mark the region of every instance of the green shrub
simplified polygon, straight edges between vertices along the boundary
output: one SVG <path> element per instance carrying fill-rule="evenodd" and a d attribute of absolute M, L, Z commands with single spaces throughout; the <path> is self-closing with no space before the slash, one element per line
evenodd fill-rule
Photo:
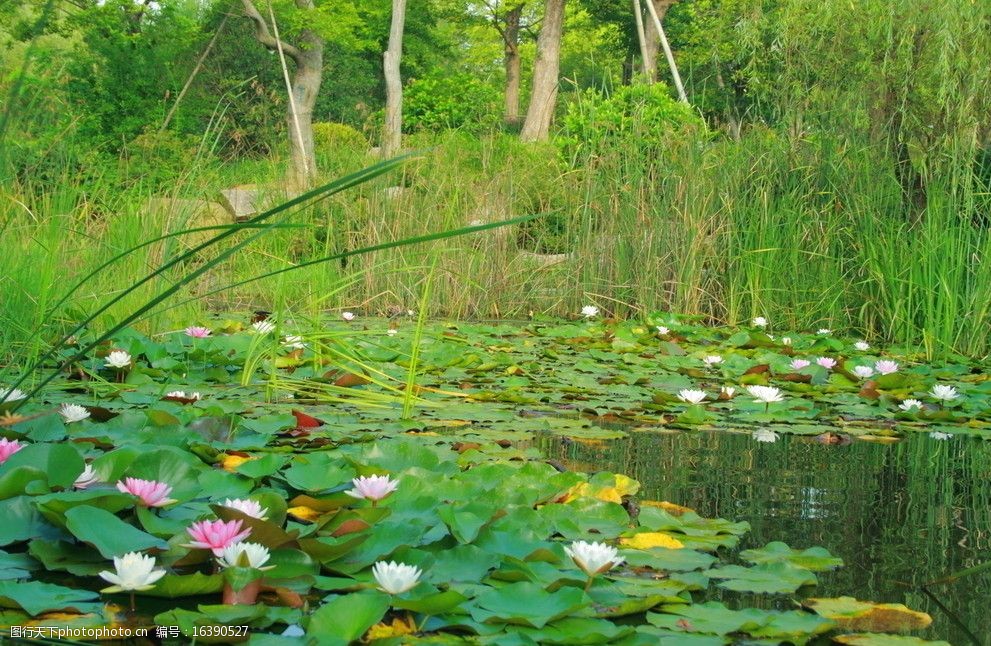
<path fill-rule="evenodd" d="M 500 95 L 497 90 L 471 75 L 462 73 L 449 73 L 438 70 L 424 77 L 412 80 L 404 92 L 404 130 L 411 132 L 422 130 L 438 131 L 448 129 L 460 129 L 470 132 L 483 132 L 491 130 L 499 124 L 501 111 L 499 105 Z"/>
<path fill-rule="evenodd" d="M 360 131 L 349 125 L 331 122 L 313 123 L 314 148 L 319 153 L 325 153 L 332 152 L 336 149 L 344 148 L 352 150 L 364 150 L 369 146 L 366 138 Z"/>
<path fill-rule="evenodd" d="M 139 183 L 154 187 L 171 183 L 190 170 L 197 160 L 200 142 L 199 137 L 182 135 L 169 130 L 159 131 L 154 128 L 150 128 L 129 142 L 121 155 L 122 171 L 121 175 L 130 185 Z"/>
<path fill-rule="evenodd" d="M 648 153 L 663 145 L 666 138 L 674 133 L 682 133 L 689 130 L 704 130 L 704 123 L 691 107 L 676 101 L 663 83 L 649 85 L 641 84 L 620 87 L 608 95 L 591 87 L 578 95 L 567 107 L 557 142 L 566 156 L 573 159 L 578 156 L 596 155 L 616 146 Z"/>

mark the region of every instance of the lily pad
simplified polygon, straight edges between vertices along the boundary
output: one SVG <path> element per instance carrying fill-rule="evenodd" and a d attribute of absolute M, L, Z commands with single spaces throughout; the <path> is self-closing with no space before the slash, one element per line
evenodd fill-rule
<path fill-rule="evenodd" d="M 804 600 L 803 605 L 820 615 L 834 621 L 844 630 L 863 632 L 905 632 L 927 628 L 932 622 L 932 618 L 926 613 L 911 610 L 903 604 L 893 603 L 876 603 L 858 600 L 851 597 L 840 597 L 838 598 L 815 598 Z"/>
<path fill-rule="evenodd" d="M 831 570 L 843 565 L 842 559 L 833 556 L 823 547 L 814 547 L 803 550 L 793 549 L 783 542 L 776 541 L 767 544 L 763 548 L 745 550 L 740 553 L 740 558 L 751 563 L 758 564 L 784 562 L 816 572 Z"/>
<path fill-rule="evenodd" d="M 773 593 L 792 593 L 805 585 L 813 585 L 817 583 L 817 577 L 810 571 L 782 561 L 749 567 L 728 565 L 706 571 L 704 576 L 721 580 L 718 586 L 731 590 L 742 592 Z"/>

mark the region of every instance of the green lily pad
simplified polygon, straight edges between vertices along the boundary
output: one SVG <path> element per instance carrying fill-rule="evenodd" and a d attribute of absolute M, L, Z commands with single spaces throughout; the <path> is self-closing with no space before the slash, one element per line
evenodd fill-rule
<path fill-rule="evenodd" d="M 719 586 L 731 590 L 743 592 L 774 593 L 792 593 L 804 585 L 813 585 L 817 583 L 817 578 L 811 571 L 783 562 L 774 562 L 750 567 L 744 567 L 736 565 L 729 565 L 711 569 L 704 573 L 708 578 L 721 579 Z"/>
<path fill-rule="evenodd" d="M 469 608 L 469 612 L 476 621 L 488 623 L 496 622 L 523 625 L 539 628 L 590 604 L 591 600 L 579 588 L 562 588 L 552 593 L 547 592 L 539 586 L 528 582 L 511 583 L 501 588 L 491 588 L 480 594 Z"/>
<path fill-rule="evenodd" d="M 843 565 L 842 559 L 833 556 L 823 547 L 813 547 L 803 550 L 793 549 L 783 542 L 776 541 L 767 544 L 762 548 L 745 550 L 740 553 L 740 558 L 751 563 L 758 564 L 784 562 L 816 572 L 831 570 Z"/>
<path fill-rule="evenodd" d="M 138 552 L 152 548 L 163 550 L 169 549 L 167 543 L 128 524 L 107 511 L 84 505 L 68 509 L 65 514 L 67 529 L 78 539 L 95 547 L 104 557 L 109 559 L 130 552 Z"/>
<path fill-rule="evenodd" d="M 6 580 L 0 582 L 0 605 L 9 608 L 21 608 L 33 617 L 47 611 L 70 609 L 81 613 L 92 612 L 101 608 L 102 604 L 90 602 L 100 596 L 96 592 L 35 581 L 19 582 Z"/>

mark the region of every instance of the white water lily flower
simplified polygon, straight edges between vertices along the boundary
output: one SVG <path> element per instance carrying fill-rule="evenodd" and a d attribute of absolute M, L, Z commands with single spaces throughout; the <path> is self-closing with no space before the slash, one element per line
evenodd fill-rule
<path fill-rule="evenodd" d="M 90 417 L 90 413 L 88 409 L 78 404 L 64 403 L 59 407 L 58 412 L 66 424 L 81 421 Z"/>
<path fill-rule="evenodd" d="M 929 394 L 935 399 L 942 401 L 950 401 L 958 398 L 959 394 L 953 386 L 941 385 L 934 385 Z"/>
<path fill-rule="evenodd" d="M 663 336 L 666 336 L 670 334 L 670 329 L 664 326 L 657 326 L 656 328 L 659 334 Z"/>
<path fill-rule="evenodd" d="M 703 390 L 683 389 L 677 395 L 679 400 L 691 404 L 699 404 L 706 398 L 706 394 Z"/>
<path fill-rule="evenodd" d="M 346 311 L 341 314 L 342 319 L 349 322 L 355 320 L 356 316 L 353 312 L 347 311 Z"/>
<path fill-rule="evenodd" d="M 713 366 L 723 362 L 723 358 L 718 355 L 709 355 L 702 358 L 703 363 L 704 363 L 708 366 Z"/>
<path fill-rule="evenodd" d="M 395 336 L 398 332 L 398 330 L 394 328 L 388 328 L 386 332 L 388 336 Z"/>
<path fill-rule="evenodd" d="M 253 331 L 258 334 L 268 334 L 274 331 L 276 326 L 273 322 L 266 319 L 262 319 L 253 323 L 251 327 Z"/>
<path fill-rule="evenodd" d="M 768 323 L 767 319 L 762 316 L 758 316 L 753 318 L 752 325 L 756 327 L 763 328 L 767 327 Z"/>
<path fill-rule="evenodd" d="M 73 484 L 74 488 L 79 489 L 84 489 L 100 481 L 95 472 L 91 464 L 86 464 L 83 471 L 80 474 L 75 480 Z"/>
<path fill-rule="evenodd" d="M 834 359 L 826 357 L 818 357 L 816 360 L 816 364 L 820 366 L 829 370 L 835 367 L 837 363 Z"/>
<path fill-rule="evenodd" d="M 830 335 L 832 332 L 832 330 L 827 328 L 821 328 L 817 330 L 817 334 L 820 335 Z"/>
<path fill-rule="evenodd" d="M 108 354 L 105 360 L 105 364 L 107 368 L 122 369 L 128 367 L 132 361 L 132 357 L 128 352 L 121 350 L 115 350 Z"/>
<path fill-rule="evenodd" d="M 618 556 L 617 548 L 598 542 L 575 541 L 570 547 L 564 547 L 566 553 L 583 572 L 590 577 L 608 570 L 621 564 L 626 559 Z"/>
<path fill-rule="evenodd" d="M 811 365 L 810 361 L 803 359 L 794 359 L 789 365 L 790 368 L 795 371 L 801 370 Z"/>
<path fill-rule="evenodd" d="M 721 393 L 728 398 L 732 398 L 736 390 L 736 387 L 726 386 L 721 387 Z"/>
<path fill-rule="evenodd" d="M 119 557 L 113 557 L 116 572 L 104 571 L 99 572 L 99 576 L 114 585 L 101 590 L 106 593 L 126 591 L 138 591 L 151 589 L 158 580 L 167 573 L 164 569 L 155 569 L 155 558 L 136 552 L 131 552 Z"/>
<path fill-rule="evenodd" d="M 257 501 L 249 499 L 228 499 L 221 504 L 225 507 L 238 510 L 246 515 L 262 520 L 267 520 L 267 508 L 263 508 Z"/>
<path fill-rule="evenodd" d="M 393 595 L 400 594 L 409 590 L 417 585 L 422 574 L 421 570 L 414 566 L 393 562 L 378 561 L 374 564 L 372 570 L 373 575 L 382 590 Z"/>
<path fill-rule="evenodd" d="M 746 388 L 750 395 L 754 397 L 755 401 L 766 404 L 783 401 L 784 397 L 778 388 L 770 386 L 753 385 Z"/>
<path fill-rule="evenodd" d="M 789 346 L 793 343 L 791 338 L 786 336 L 787 337 L 782 337 L 781 342 L 784 345 Z"/>
<path fill-rule="evenodd" d="M 914 410 L 920 410 L 923 408 L 923 404 L 920 400 L 914 399 L 905 399 L 899 406 L 900 409 L 907 412 L 910 412 Z"/>
<path fill-rule="evenodd" d="M 585 318 L 593 318 L 599 314 L 599 308 L 593 305 L 586 305 L 580 311 L 581 315 Z"/>
<path fill-rule="evenodd" d="M 299 349 L 303 349 L 306 347 L 301 336 L 295 335 L 290 335 L 285 337 L 283 342 L 283 346 L 294 350 Z"/>
<path fill-rule="evenodd" d="M 943 441 L 948 440 L 952 438 L 952 434 L 938 431 L 934 431 L 929 433 L 930 438 Z"/>
<path fill-rule="evenodd" d="M 880 360 L 875 363 L 875 369 L 879 374 L 884 375 L 890 374 L 896 372 L 900 365 L 896 362 L 888 360 Z"/>
<path fill-rule="evenodd" d="M 865 379 L 869 378 L 874 374 L 874 370 L 868 366 L 855 366 L 852 371 L 854 375 L 861 379 Z"/>
<path fill-rule="evenodd" d="M 778 433 L 769 429 L 763 428 L 757 430 L 752 433 L 752 437 L 755 441 L 765 443 L 771 443 L 776 442 L 779 438 Z"/>
<path fill-rule="evenodd" d="M 200 400 L 202 395 L 198 392 L 192 392 L 188 394 L 184 391 L 179 390 L 177 391 L 173 391 L 167 392 L 165 396 L 173 398 L 184 399 Z"/>
<path fill-rule="evenodd" d="M 271 570 L 275 565 L 263 567 L 270 557 L 270 551 L 261 544 L 249 542 L 237 542 L 226 546 L 217 558 L 218 563 L 222 568 L 239 567 L 248 567 L 260 570 Z"/>
<path fill-rule="evenodd" d="M 870 345 L 864 340 L 860 340 L 854 343 L 854 347 L 859 351 L 866 351 L 870 349 Z"/>
<path fill-rule="evenodd" d="M 27 394 L 18 388 L 11 388 L 4 390 L 0 396 L 0 403 L 18 401 L 26 398 Z"/>

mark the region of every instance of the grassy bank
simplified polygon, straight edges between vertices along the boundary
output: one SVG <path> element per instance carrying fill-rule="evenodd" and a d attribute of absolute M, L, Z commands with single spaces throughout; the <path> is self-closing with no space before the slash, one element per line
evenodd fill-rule
<path fill-rule="evenodd" d="M 428 307 L 432 315 L 514 318 L 536 313 L 571 314 L 587 302 L 623 317 L 661 308 L 732 324 L 758 314 L 768 316 L 778 330 L 825 327 L 854 330 L 871 339 L 922 346 L 933 355 L 953 351 L 979 356 L 987 352 L 991 302 L 991 235 L 979 215 L 987 212 L 988 190 L 972 179 L 929 183 L 927 209 L 913 216 L 907 213 L 893 167 L 876 150 L 835 141 L 794 139 L 757 129 L 737 142 L 702 135 L 669 141 L 652 149 L 620 144 L 568 162 L 555 146 L 523 146 L 507 134 L 478 138 L 457 133 L 409 139 L 424 155 L 407 165 L 402 175 L 375 181 L 293 217 L 303 227 L 273 232 L 196 285 L 184 298 L 205 295 L 231 283 L 331 253 L 482 221 L 494 221 L 530 213 L 546 213 L 540 221 L 512 230 L 387 251 L 289 273 L 267 281 L 251 283 L 161 313 L 148 329 L 180 328 L 210 310 L 277 309 L 301 317 L 340 307 L 376 314 L 418 306 L 426 274 L 435 271 Z M 9 182 L 0 188 L 0 209 L 6 253 L 0 257 L 5 303 L 0 334 L 7 351 L 33 344 L 37 327 L 71 321 L 185 247 L 178 238 L 151 245 L 101 273 L 55 312 L 50 310 L 76 279 L 118 252 L 156 236 L 204 222 L 197 217 L 149 209 L 151 197 L 214 199 L 221 188 L 248 183 L 278 186 L 283 164 L 272 162 L 199 163 L 166 180 L 121 182 L 69 175 L 40 184 Z M 373 162 L 362 149 L 325 151 L 321 164 L 328 178 Z M 165 284 L 153 282 L 107 314 L 106 323 Z"/>

